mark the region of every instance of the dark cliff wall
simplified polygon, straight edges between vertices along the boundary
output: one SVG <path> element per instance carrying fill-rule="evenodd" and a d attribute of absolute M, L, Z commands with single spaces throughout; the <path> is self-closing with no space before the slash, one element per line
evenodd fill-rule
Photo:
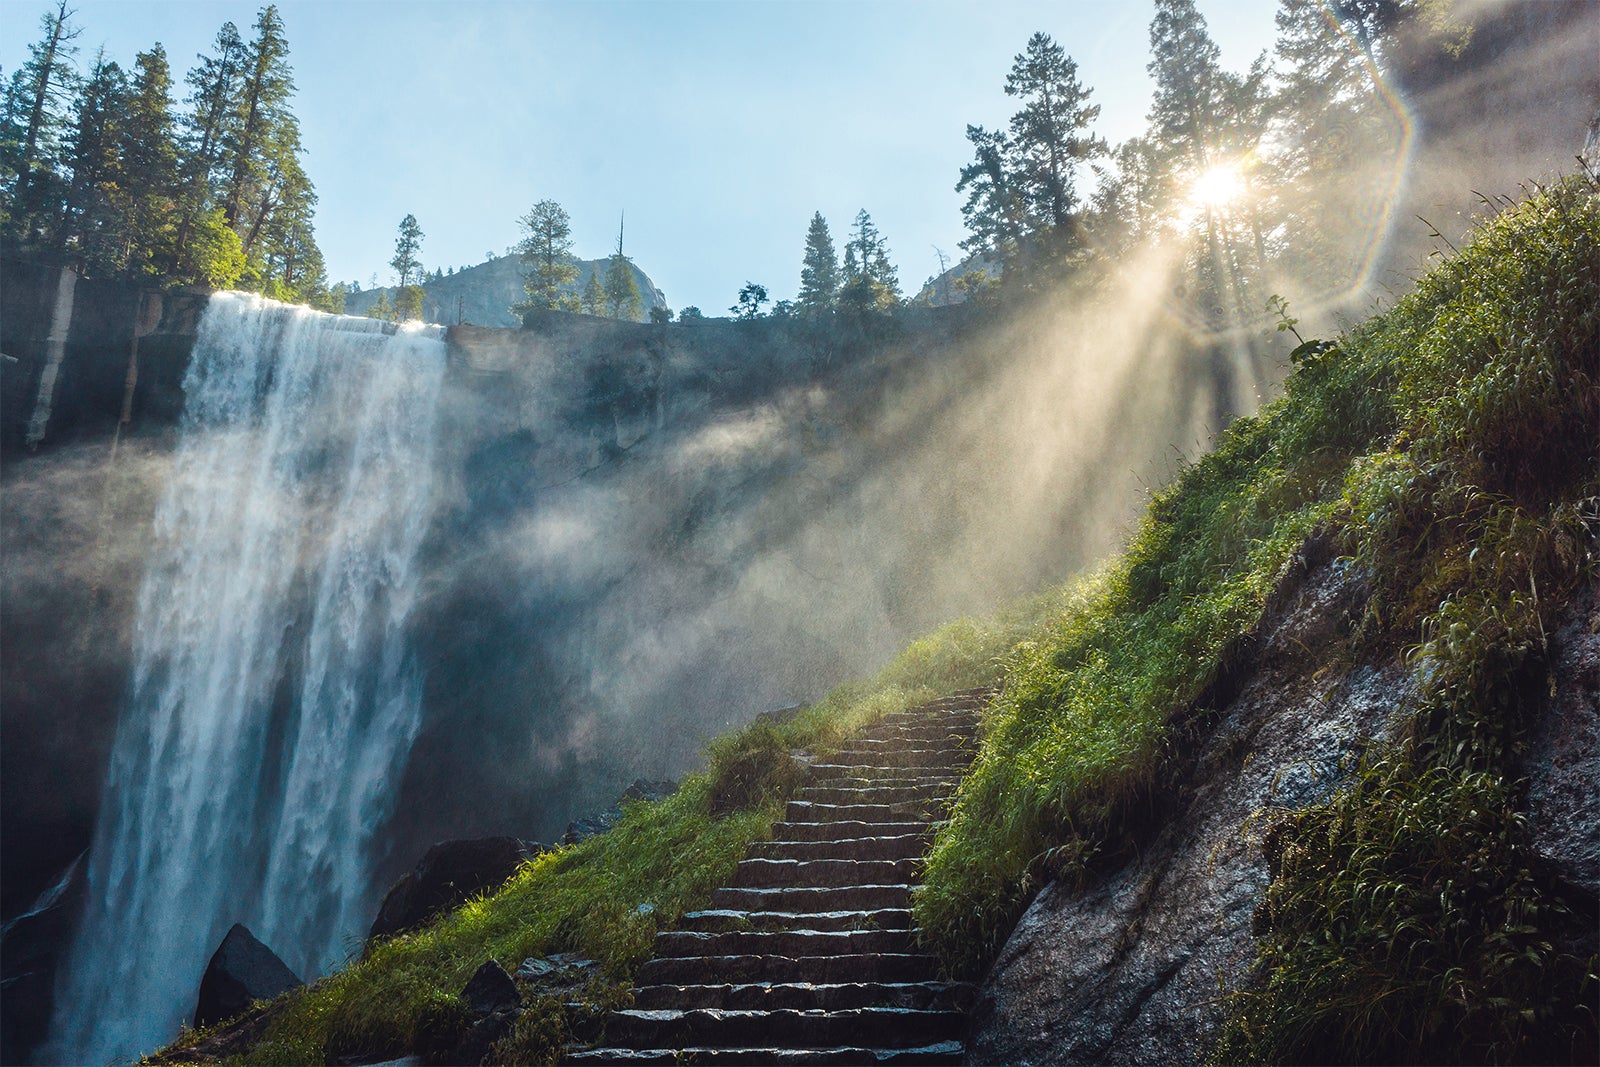
<path fill-rule="evenodd" d="M 196 324 L 207 297 L 201 289 L 164 290 L 119 281 L 79 278 L 65 283 L 71 291 L 65 341 L 52 388 L 42 397 L 39 388 L 51 361 L 49 338 L 63 284 L 62 267 L 43 260 L 6 260 L 0 267 L 4 282 L 0 289 L 0 384 L 0 455 L 13 459 L 17 450 L 45 444 L 60 445 L 110 433 L 126 413 L 132 432 L 171 426 L 182 406 L 181 387 Z M 48 420 L 40 418 L 41 404 L 49 410 Z"/>

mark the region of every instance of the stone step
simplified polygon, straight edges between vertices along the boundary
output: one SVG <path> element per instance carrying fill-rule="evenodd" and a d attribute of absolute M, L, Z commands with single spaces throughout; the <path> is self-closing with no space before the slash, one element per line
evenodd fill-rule
<path fill-rule="evenodd" d="M 641 966 L 635 977 L 636 985 L 771 982 L 843 983 L 848 982 L 924 982 L 937 978 L 937 960 L 930 955 L 873 953 L 867 954 L 796 957 L 760 955 L 681 957 L 651 959 Z"/>
<path fill-rule="evenodd" d="M 747 859 L 739 862 L 732 886 L 756 888 L 791 887 L 841 887 L 874 884 L 908 883 L 917 878 L 921 869 L 921 859 L 887 860 L 850 860 L 846 859 L 818 860 Z"/>
<path fill-rule="evenodd" d="M 878 822 L 838 820 L 829 822 L 776 822 L 772 827 L 774 841 L 844 840 L 884 836 L 920 835 L 929 841 L 938 824 L 924 821 Z"/>
<path fill-rule="evenodd" d="M 785 821 L 790 822 L 833 823 L 851 821 L 885 823 L 916 821 L 926 822 L 943 815 L 947 801 L 886 804 L 862 804 L 840 805 L 791 800 L 786 806 Z"/>
<path fill-rule="evenodd" d="M 795 930 L 739 930 L 715 932 L 672 930 L 657 933 L 654 947 L 656 955 L 663 957 L 774 955 L 794 957 L 857 955 L 872 953 L 907 953 L 913 948 L 910 930 L 904 929 L 823 931 L 799 929 Z"/>
<path fill-rule="evenodd" d="M 749 853 L 750 858 L 798 860 L 838 859 L 843 860 L 896 860 L 920 857 L 927 849 L 928 839 L 924 834 L 907 834 L 903 835 L 854 838 L 838 840 L 792 841 L 767 841 L 753 845 Z"/>
<path fill-rule="evenodd" d="M 899 739 L 876 739 L 866 736 L 856 736 L 844 740 L 837 752 L 880 752 L 900 758 L 910 753 L 929 752 L 946 752 L 957 755 L 975 750 L 975 742 L 941 736 L 930 739 L 903 740 Z"/>
<path fill-rule="evenodd" d="M 966 1011 L 976 1002 L 977 987 L 966 983 L 924 982 L 892 983 L 857 983 L 826 984 L 804 983 L 758 983 L 698 985 L 656 985 L 635 987 L 633 1005 L 636 1009 L 689 1008 L 710 1008 L 750 1010 L 807 1009 L 837 1010 L 873 1006 Z"/>
<path fill-rule="evenodd" d="M 853 743 L 832 753 L 828 761 L 834 765 L 929 769 L 948 774 L 960 774 L 971 763 L 976 753 L 976 748 L 957 748 L 948 746 L 905 748 L 897 749 Z"/>
<path fill-rule="evenodd" d="M 976 722 L 950 721 L 871 727 L 849 739 L 845 743 L 864 742 L 870 744 L 882 744 L 903 747 L 968 747 L 975 744 L 978 730 Z"/>
<path fill-rule="evenodd" d="M 953 1040 L 915 1048 L 892 1049 L 847 1047 L 792 1049 L 757 1048 L 717 1048 L 699 1047 L 656 1049 L 633 1049 L 605 1048 L 569 1053 L 563 1063 L 634 1065 L 658 1064 L 665 1065 L 695 1064 L 699 1067 L 750 1067 L 757 1064 L 778 1067 L 821 1065 L 932 1065 L 963 1064 L 964 1048 L 961 1042 Z"/>
<path fill-rule="evenodd" d="M 872 784 L 862 787 L 837 786 L 822 784 L 804 786 L 796 792 L 795 799 L 812 802 L 847 805 L 854 804 L 881 804 L 912 803 L 941 800 L 949 796 L 951 789 L 938 785 L 914 785 L 904 786 Z"/>
<path fill-rule="evenodd" d="M 924 716 L 908 715 L 887 716 L 865 727 L 855 737 L 878 737 L 903 734 L 910 735 L 937 734 L 941 731 L 975 732 L 982 726 L 980 713 L 967 709 L 956 709 Z"/>
<path fill-rule="evenodd" d="M 913 772 L 908 774 L 905 769 L 848 767 L 836 765 L 816 765 L 809 769 L 804 779 L 804 786 L 839 788 L 889 787 L 894 788 L 919 787 L 934 787 L 953 792 L 961 779 L 956 775 L 932 775 Z"/>
<path fill-rule="evenodd" d="M 909 907 L 912 886 L 903 884 L 857 885 L 837 887 L 780 887 L 776 888 L 722 887 L 713 890 L 711 902 L 714 908 L 750 911 L 789 911 L 808 912 L 854 910 L 871 910 Z"/>
<path fill-rule="evenodd" d="M 887 785 L 905 782 L 960 782 L 960 774 L 955 771 L 941 771 L 935 768 L 907 768 L 903 766 L 876 766 L 865 763 L 813 763 L 806 773 L 805 785 L 832 785 L 835 781 L 842 782 L 858 779 L 868 785 Z"/>
<path fill-rule="evenodd" d="M 977 753 L 978 743 L 975 739 L 942 738 L 903 743 L 888 741 L 875 742 L 865 738 L 849 738 L 832 752 L 835 762 L 861 762 L 861 757 L 871 754 L 881 754 L 885 766 L 918 766 L 907 760 L 927 757 L 931 754 L 942 754 L 953 764 L 966 764 Z M 850 754 L 851 760 L 836 758 Z"/>
<path fill-rule="evenodd" d="M 911 928 L 912 920 L 910 909 L 894 908 L 878 908 L 805 913 L 788 911 L 753 912 L 730 909 L 707 910 L 688 913 L 682 916 L 678 924 L 681 929 L 705 932 L 719 932 L 735 930 L 860 930 L 866 929 L 899 930 Z"/>
<path fill-rule="evenodd" d="M 666 1046 L 741 1047 L 767 1046 L 790 1047 L 871 1046 L 883 1048 L 923 1047 L 935 1041 L 959 1038 L 966 1022 L 962 1013 L 891 1007 L 865 1007 L 835 1011 L 780 1009 L 775 1010 L 697 1009 L 626 1009 L 613 1012 L 606 1021 L 604 1041 L 616 1047 L 653 1048 Z"/>

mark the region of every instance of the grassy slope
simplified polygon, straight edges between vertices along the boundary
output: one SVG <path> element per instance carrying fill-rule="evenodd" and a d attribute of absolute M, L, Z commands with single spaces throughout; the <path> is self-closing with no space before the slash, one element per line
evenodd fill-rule
<path fill-rule="evenodd" d="M 1537 914 L 1555 922 L 1562 905 L 1535 885 L 1515 829 L 1515 784 L 1506 780 L 1531 679 L 1541 677 L 1546 627 L 1584 575 L 1595 574 L 1600 495 L 1600 206 L 1593 183 L 1573 180 L 1498 216 L 1392 309 L 1332 345 L 1302 345 L 1283 399 L 1231 428 L 1213 452 L 1157 497 L 1125 554 L 1077 588 L 1072 607 L 1009 655 L 1006 690 L 948 828 L 937 841 L 917 913 L 925 933 L 958 970 L 976 974 L 1001 945 L 1031 892 L 1044 879 L 1084 871 L 1096 856 L 1123 850 L 1165 760 L 1183 758 L 1168 728 L 1245 648 L 1282 567 L 1307 534 L 1320 530 L 1372 573 L 1373 593 L 1355 652 L 1404 648 L 1428 681 L 1411 742 L 1361 767 L 1355 787 L 1278 831 L 1261 987 L 1236 995 L 1222 1061 L 1567 1058 L 1594 1034 L 1595 963 L 1558 953 Z"/>
<path fill-rule="evenodd" d="M 1006 693 L 987 719 L 982 752 L 936 845 L 917 910 L 926 935 L 958 972 L 977 973 L 994 954 L 1035 887 L 1126 847 L 1138 806 L 1178 751 L 1168 727 L 1242 651 L 1285 562 L 1306 537 L 1321 530 L 1372 572 L 1374 591 L 1361 639 L 1372 648 L 1405 646 L 1431 680 L 1412 744 L 1372 759 L 1346 793 L 1279 829 L 1260 983 L 1236 995 L 1221 1057 L 1235 1060 L 1404 1059 L 1457 1047 L 1459 1058 L 1535 1058 L 1593 1032 L 1593 1016 L 1571 1028 L 1574 1005 L 1594 1002 L 1594 964 L 1554 950 L 1540 925 L 1562 909 L 1529 875 L 1516 830 L 1515 785 L 1504 780 L 1529 670 L 1538 673 L 1545 625 L 1584 574 L 1593 575 L 1600 474 L 1600 211 L 1593 184 L 1573 180 L 1499 216 L 1393 309 L 1332 345 L 1302 345 L 1283 400 L 1230 428 L 1217 449 L 1159 495 L 1123 557 L 993 624 L 958 623 L 915 645 L 873 682 L 843 688 L 790 725 L 752 729 L 714 745 L 710 767 L 664 804 L 635 806 L 613 833 L 535 860 L 504 889 L 288 998 L 247 1062 L 312 1062 L 353 1052 L 400 1053 L 460 1010 L 453 997 L 480 962 L 574 949 L 603 961 L 608 977 L 594 994 L 615 999 L 655 933 L 725 880 L 748 843 L 769 833 L 793 747 L 825 747 L 879 715 L 954 688 L 1005 678 Z M 531 1010 L 502 1056 L 537 1059 L 562 1039 L 560 1012 Z M 1416 836 L 1415 847 L 1395 848 L 1400 826 Z M 1475 887 L 1452 899 L 1441 883 Z M 1394 890 L 1375 904 L 1372 883 Z M 1413 946 L 1399 965 L 1395 944 Z"/>

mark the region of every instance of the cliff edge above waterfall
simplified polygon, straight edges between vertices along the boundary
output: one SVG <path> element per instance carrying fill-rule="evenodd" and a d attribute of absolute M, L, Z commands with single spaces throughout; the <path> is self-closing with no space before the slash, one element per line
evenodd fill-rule
<path fill-rule="evenodd" d="M 998 682 L 1004 690 L 982 715 L 980 752 L 935 840 L 915 909 L 922 943 L 983 989 L 968 1047 L 973 1062 L 1582 1062 L 1596 1050 L 1600 721 L 1600 196 L 1593 181 L 1574 178 L 1497 215 L 1393 308 L 1335 340 L 1302 343 L 1283 399 L 1232 425 L 1215 449 L 1157 494 L 1123 553 L 1094 572 L 987 621 L 955 623 L 911 646 L 875 680 L 846 686 L 784 724 L 762 721 L 712 744 L 706 768 L 666 802 L 632 805 L 612 832 L 531 860 L 502 890 L 412 934 L 371 944 L 347 969 L 161 1052 L 158 1063 L 242 1055 L 245 1062 L 350 1062 L 446 1048 L 473 1023 L 461 991 L 483 964 L 578 951 L 604 972 L 578 993 L 519 978 L 512 1015 L 484 1062 L 538 1062 L 599 1038 L 599 1011 L 629 1001 L 631 977 L 660 931 L 705 902 L 751 842 L 766 837 L 796 779 L 789 751 L 835 747 L 869 722 L 950 689 Z"/>

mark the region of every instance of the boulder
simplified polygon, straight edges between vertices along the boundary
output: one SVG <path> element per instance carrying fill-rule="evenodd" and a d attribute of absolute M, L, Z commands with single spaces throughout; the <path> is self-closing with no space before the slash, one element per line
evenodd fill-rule
<path fill-rule="evenodd" d="M 507 836 L 445 841 L 432 846 L 413 870 L 396 881 L 385 896 L 367 937 L 393 936 L 419 928 L 440 913 L 459 906 L 479 893 L 497 888 L 513 875 L 522 862 L 541 851 L 542 847 Z"/>
<path fill-rule="evenodd" d="M 303 983 L 278 956 L 241 924 L 236 923 L 230 929 L 209 962 L 202 978 L 192 1024 L 197 1028 L 212 1025 L 240 1014 L 256 1000 L 270 999 Z"/>
<path fill-rule="evenodd" d="M 520 1006 L 520 995 L 513 980 L 497 961 L 491 959 L 480 966 L 464 988 L 461 997 L 474 1017 L 482 1017 L 502 1011 L 513 1010 Z"/>
<path fill-rule="evenodd" d="M 464 1017 L 430 1020 L 419 1035 L 418 1046 L 428 1064 L 473 1065 L 489 1062 L 492 1047 L 512 1030 L 521 1007 L 521 997 L 514 981 L 498 962 L 491 959 L 480 966 L 462 990 L 457 1001 L 465 1010 Z"/>

